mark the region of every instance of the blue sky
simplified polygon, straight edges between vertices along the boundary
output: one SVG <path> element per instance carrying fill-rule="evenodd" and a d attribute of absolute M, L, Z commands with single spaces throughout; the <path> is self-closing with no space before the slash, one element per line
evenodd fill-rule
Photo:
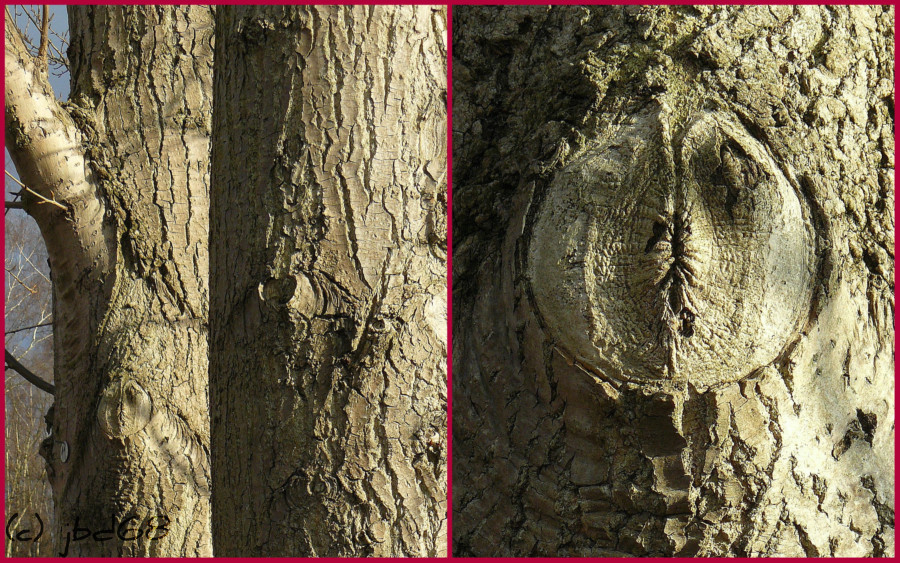
<path fill-rule="evenodd" d="M 65 6 L 50 6 L 51 22 L 51 28 L 60 35 L 67 37 L 68 33 L 68 18 Z M 49 79 L 58 99 L 68 99 L 69 89 L 69 75 L 67 71 L 63 76 L 57 77 L 52 72 Z M 25 30 L 30 38 L 34 43 L 38 43 L 38 36 L 33 26 L 27 23 L 27 19 L 23 16 L 16 18 L 16 22 L 20 29 Z M 55 37 L 51 35 L 51 39 L 59 47 L 59 40 Z M 9 6 L 10 11 L 13 12 L 15 6 Z M 59 48 L 65 53 L 65 46 Z M 39 6 L 28 6 L 32 8 Z"/>

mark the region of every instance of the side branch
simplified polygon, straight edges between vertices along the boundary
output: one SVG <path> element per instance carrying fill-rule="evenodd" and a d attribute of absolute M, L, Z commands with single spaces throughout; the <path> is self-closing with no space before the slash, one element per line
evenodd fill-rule
<path fill-rule="evenodd" d="M 48 55 L 47 50 L 49 35 L 49 6 L 45 5 L 44 4 L 42 12 L 42 20 L 40 42 L 38 53 L 39 69 L 43 72 L 47 72 L 48 68 Z"/>
<path fill-rule="evenodd" d="M 35 191 L 29 188 L 16 178 L 7 170 L 5 172 L 7 177 L 8 177 L 21 186 L 21 187 L 40 199 L 45 203 L 50 203 L 60 208 L 65 211 L 67 208 L 59 203 L 53 200 L 48 199 L 43 196 Z M 15 193 L 16 196 L 20 195 L 19 193 Z M 16 208 L 22 208 L 20 204 L 20 206 Z"/>
<path fill-rule="evenodd" d="M 45 322 L 32 325 L 12 330 L 6 331 L 5 334 L 7 336 L 28 330 L 30 330 L 45 327 L 49 327 L 53 325 L 52 321 L 50 322 Z"/>
<path fill-rule="evenodd" d="M 5 129 L 8 149 L 23 185 L 29 186 L 22 194 L 22 208 L 35 218 L 42 231 L 55 271 L 83 272 L 88 270 L 101 275 L 107 270 L 109 258 L 103 232 L 104 206 L 86 164 L 81 133 L 69 115 L 56 100 L 46 74 L 41 68 L 42 61 L 31 56 L 15 24 L 8 16 L 5 23 Z M 39 205 L 49 201 L 55 205 Z"/>
<path fill-rule="evenodd" d="M 7 366 L 20 374 L 25 379 L 40 389 L 50 394 L 55 394 L 55 387 L 38 376 L 26 368 L 7 350 L 5 350 L 5 361 Z"/>

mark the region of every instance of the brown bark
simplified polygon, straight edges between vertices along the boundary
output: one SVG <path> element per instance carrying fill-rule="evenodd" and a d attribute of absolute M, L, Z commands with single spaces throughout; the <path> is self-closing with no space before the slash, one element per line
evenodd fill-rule
<path fill-rule="evenodd" d="M 67 553 L 80 556 L 127 555 L 211 556 L 207 400 L 207 236 L 209 133 L 212 75 L 212 18 L 209 8 L 150 8 L 74 7 L 70 9 L 72 102 L 58 105 L 47 82 L 7 21 L 6 84 L 7 142 L 23 181 L 41 196 L 58 201 L 64 210 L 29 193 L 23 197 L 24 207 L 40 225 L 48 250 L 54 284 L 55 398 L 51 434 L 42 448 L 53 488 L 60 553 L 75 526 L 96 532 L 124 525 L 129 537 L 142 530 L 140 539 L 70 542 Z M 163 525 L 157 529 L 148 540 L 147 528 Z"/>
<path fill-rule="evenodd" d="M 445 223 L 446 129 L 445 9 L 434 7 L 227 7 L 217 13 L 217 58 L 227 63 L 217 67 L 211 239 L 212 274 L 211 377 L 214 531 L 217 556 L 440 556 L 446 551 Z"/>
<path fill-rule="evenodd" d="M 5 502 L 7 522 L 15 513 L 19 516 L 10 526 L 11 535 L 36 533 L 40 524 L 34 514 L 38 512 L 43 520 L 52 514 L 53 504 L 44 461 L 36 452 L 46 435 L 43 415 L 52 403 L 52 396 L 26 380 L 9 366 L 11 354 L 42 380 L 52 380 L 52 287 L 50 282 L 46 251 L 35 223 L 21 211 L 6 213 L 5 242 L 6 289 L 5 294 L 5 338 L 7 366 L 5 388 Z M 46 540 L 50 532 L 46 530 L 40 541 L 6 541 L 5 557 L 49 557 L 54 555 L 52 542 Z"/>

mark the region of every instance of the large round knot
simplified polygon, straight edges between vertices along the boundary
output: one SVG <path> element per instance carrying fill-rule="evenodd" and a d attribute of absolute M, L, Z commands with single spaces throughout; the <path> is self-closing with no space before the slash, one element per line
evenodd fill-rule
<path fill-rule="evenodd" d="M 639 119 L 618 129 L 556 174 L 533 213 L 526 274 L 536 308 L 555 345 L 578 361 L 617 381 L 686 381 L 703 388 L 741 378 L 774 360 L 796 336 L 809 311 L 816 260 L 814 231 L 801 198 L 765 148 L 735 120 L 720 112 L 705 112 L 690 119 L 673 142 L 659 132 L 659 120 Z"/>

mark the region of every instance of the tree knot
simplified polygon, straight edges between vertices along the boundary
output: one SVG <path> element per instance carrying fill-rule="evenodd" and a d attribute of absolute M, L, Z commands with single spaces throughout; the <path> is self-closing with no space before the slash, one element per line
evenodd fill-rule
<path fill-rule="evenodd" d="M 138 383 L 132 379 L 117 378 L 108 385 L 101 396 L 98 408 L 98 422 L 105 435 L 112 439 L 123 439 L 133 435 L 142 430 L 149 422 L 152 414 L 153 406 L 152 400 L 148 392 Z"/>

